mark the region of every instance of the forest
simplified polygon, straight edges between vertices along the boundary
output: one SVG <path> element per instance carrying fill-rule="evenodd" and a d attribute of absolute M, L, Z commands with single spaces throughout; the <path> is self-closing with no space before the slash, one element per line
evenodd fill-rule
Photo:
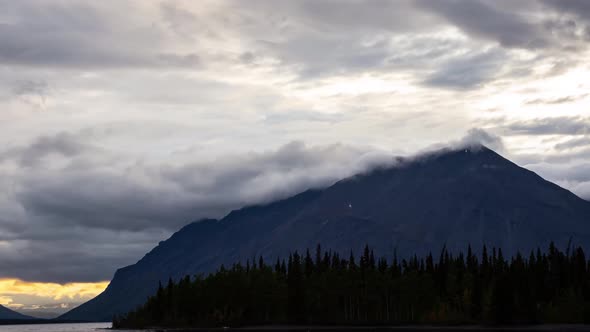
<path fill-rule="evenodd" d="M 160 285 L 156 294 L 134 311 L 113 318 L 113 328 L 178 327 L 207 327 L 291 324 L 296 325 L 373 325 L 430 324 L 499 324 L 590 323 L 590 264 L 581 248 L 569 248 L 562 252 L 552 243 L 545 253 L 538 249 L 525 256 L 519 253 L 507 260 L 500 249 L 483 247 L 480 255 L 475 255 L 469 246 L 465 252 L 452 253 L 443 248 L 438 256 L 413 257 L 388 261 L 382 258 L 377 259 L 368 245 L 358 258 L 352 252 L 343 256 L 335 252 L 322 250 L 319 245 L 311 254 L 309 250 L 302 254 L 294 252 L 287 258 L 268 263 L 261 258 L 249 260 L 245 264 L 237 263 L 230 267 L 221 266 L 216 272 L 208 275 L 188 276 L 177 281 L 169 280 L 166 286 Z"/>

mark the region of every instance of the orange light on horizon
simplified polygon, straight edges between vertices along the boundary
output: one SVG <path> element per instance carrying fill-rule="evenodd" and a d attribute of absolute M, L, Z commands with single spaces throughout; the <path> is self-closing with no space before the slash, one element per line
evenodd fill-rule
<path fill-rule="evenodd" d="M 33 307 L 40 304 L 51 304 L 49 303 L 59 304 L 65 302 L 84 302 L 103 292 L 109 283 L 108 281 L 94 282 L 77 282 L 62 284 L 57 283 L 35 282 L 29 282 L 17 279 L 0 279 L 0 305 L 15 309 L 26 307 Z"/>

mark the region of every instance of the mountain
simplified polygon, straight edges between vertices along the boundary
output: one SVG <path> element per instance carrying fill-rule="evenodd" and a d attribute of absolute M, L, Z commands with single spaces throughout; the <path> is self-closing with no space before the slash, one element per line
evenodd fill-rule
<path fill-rule="evenodd" d="M 399 159 L 395 167 L 381 168 L 340 181 L 325 189 L 306 191 L 290 198 L 265 205 L 248 207 L 231 212 L 221 220 L 205 220 L 189 224 L 160 244 L 135 264 L 118 270 L 108 288 L 97 297 L 63 315 L 61 319 L 108 320 L 116 313 L 124 313 L 142 303 L 157 288 L 158 282 L 193 274 L 210 272 L 220 266 L 261 256 L 273 262 L 277 256 L 284 257 L 291 250 L 313 249 L 319 242 L 323 247 L 345 253 L 353 249 L 357 252 L 367 243 L 380 255 L 400 255 L 438 253 L 444 245 L 451 251 L 465 248 L 470 243 L 476 250 L 484 245 L 501 247 L 506 255 L 548 245 L 551 240 L 564 249 L 570 243 L 590 248 L 590 203 L 568 191 L 509 161 L 483 146 L 455 150 L 444 150 L 413 159 Z"/>
<path fill-rule="evenodd" d="M 7 308 L 1 305 L 0 306 L 0 320 L 21 320 L 19 319 L 27 320 L 31 320 L 35 318 L 28 316 L 27 316 L 14 311 Z"/>

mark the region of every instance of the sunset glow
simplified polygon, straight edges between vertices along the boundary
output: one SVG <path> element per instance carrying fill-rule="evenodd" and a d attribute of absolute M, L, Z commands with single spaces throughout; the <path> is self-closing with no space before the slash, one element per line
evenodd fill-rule
<path fill-rule="evenodd" d="M 62 284 L 56 283 L 30 282 L 24 281 L 17 279 L 0 279 L 0 304 L 16 310 L 23 309 L 35 309 L 41 306 L 62 307 L 66 309 L 86 301 L 101 293 L 108 285 L 108 281 L 97 282 L 93 283 L 78 282 Z"/>

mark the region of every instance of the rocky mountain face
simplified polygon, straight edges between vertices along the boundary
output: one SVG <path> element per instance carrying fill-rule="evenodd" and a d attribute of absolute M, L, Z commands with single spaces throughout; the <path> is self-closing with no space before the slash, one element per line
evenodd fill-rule
<path fill-rule="evenodd" d="M 399 159 L 396 166 L 378 169 L 342 180 L 325 189 L 306 191 L 290 198 L 265 205 L 248 207 L 232 212 L 220 220 L 203 220 L 187 225 L 147 254 L 136 264 L 119 269 L 107 289 L 97 297 L 60 317 L 64 319 L 89 320 L 110 320 L 114 314 L 127 312 L 145 301 L 156 289 L 159 281 L 213 271 L 223 264 L 227 265 L 261 256 L 272 262 L 294 250 L 314 249 L 318 243 L 324 248 L 346 253 L 352 250 L 358 253 L 367 243 L 381 256 L 438 253 L 443 246 L 452 251 L 466 248 L 469 243 L 477 252 L 483 245 L 501 247 L 505 255 L 547 246 L 551 240 L 564 249 L 569 243 L 590 249 L 590 203 L 568 191 L 513 163 L 483 146 L 441 151 L 410 160 Z"/>

